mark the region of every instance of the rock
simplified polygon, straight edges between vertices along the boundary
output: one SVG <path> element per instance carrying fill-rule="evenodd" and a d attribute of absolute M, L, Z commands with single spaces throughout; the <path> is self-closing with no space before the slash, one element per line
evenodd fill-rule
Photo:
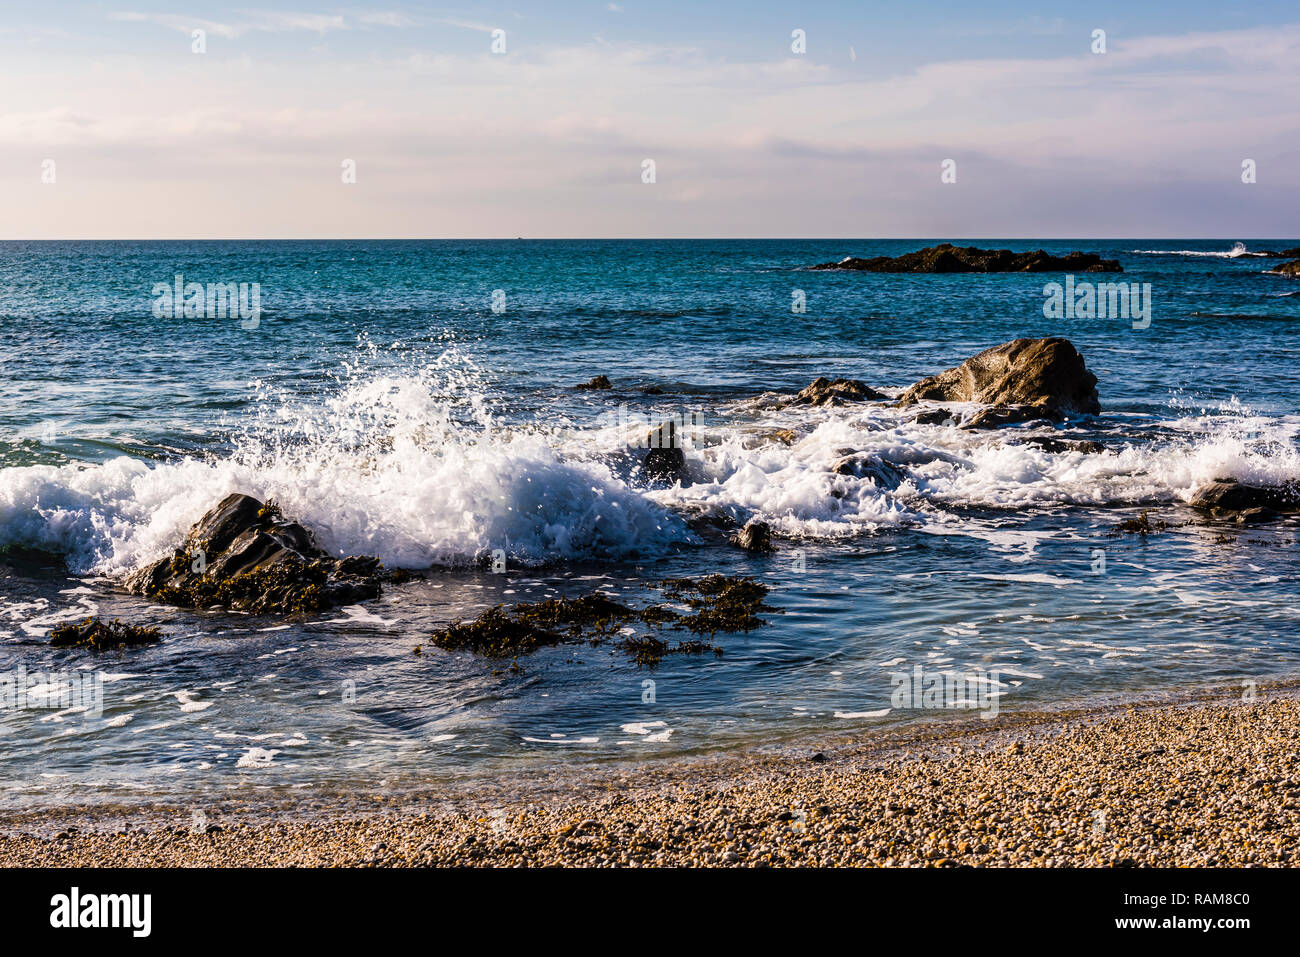
<path fill-rule="evenodd" d="M 171 555 L 131 573 L 124 584 L 132 592 L 154 600 L 185 607 L 205 608 L 214 605 L 257 613 L 311 612 L 374 598 L 380 594 L 382 569 L 378 558 L 358 556 L 337 559 L 319 547 L 306 527 L 285 519 L 273 502 L 264 504 L 249 496 L 236 493 L 228 496 L 192 527 L 183 545 Z"/>
<path fill-rule="evenodd" d="M 1009 250 L 988 250 L 975 247 L 956 247 L 949 242 L 896 257 L 879 256 L 866 259 L 848 257 L 838 262 L 821 264 L 810 267 L 815 270 L 845 270 L 884 273 L 988 273 L 1013 272 L 1124 272 L 1118 260 L 1104 260 L 1092 253 L 1072 252 L 1063 257 L 1053 256 L 1042 250 L 1016 253 Z"/>
<path fill-rule="evenodd" d="M 1251 486 L 1230 478 L 1218 478 L 1196 490 L 1189 503 L 1191 507 L 1206 513 L 1215 520 L 1232 520 L 1242 524 L 1273 520 L 1284 514 L 1300 513 L 1300 485 L 1293 483 L 1281 486 Z"/>
<path fill-rule="evenodd" d="M 752 519 L 745 527 L 729 539 L 733 545 L 755 554 L 767 554 L 775 550 L 771 543 L 771 530 L 769 524 Z"/>
<path fill-rule="evenodd" d="M 1296 260 L 1282 264 L 1269 271 L 1270 275 L 1279 275 L 1294 278 L 1300 278 L 1300 258 Z"/>
<path fill-rule="evenodd" d="M 1022 444 L 1038 448 L 1049 453 L 1080 452 L 1087 454 L 1098 454 L 1106 451 L 1106 446 L 1099 442 L 1087 440 L 1065 440 L 1050 438 L 1029 437 L 1025 439 Z"/>
<path fill-rule="evenodd" d="M 922 380 L 906 390 L 896 403 L 901 408 L 923 401 L 956 402 L 977 402 L 995 408 L 983 410 L 962 424 L 964 428 L 980 428 L 1041 418 L 1059 421 L 1069 414 L 1099 414 L 1100 409 L 1095 376 L 1087 370 L 1083 358 L 1068 340 L 1057 337 L 1039 339 L 1020 339 L 985 350 L 958 366 Z"/>
<path fill-rule="evenodd" d="M 958 425 L 958 419 L 951 411 L 940 409 L 935 410 L 926 410 L 919 413 L 913 420 L 914 424 L 927 425 Z"/>
<path fill-rule="evenodd" d="M 819 376 L 785 405 L 790 406 L 799 405 L 834 406 L 856 401 L 886 400 L 887 396 L 871 388 L 859 380 L 840 378 L 832 380 Z"/>
<path fill-rule="evenodd" d="M 649 448 L 642 462 L 642 466 L 648 480 L 652 482 L 681 483 L 686 484 L 689 479 L 682 442 L 682 438 L 675 421 L 669 420 L 647 433 L 646 444 Z"/>
<path fill-rule="evenodd" d="M 607 390 L 612 388 L 612 384 L 606 375 L 597 375 L 588 382 L 577 385 L 573 388 L 580 390 Z"/>
<path fill-rule="evenodd" d="M 152 643 L 161 639 L 161 633 L 158 627 L 127 625 L 116 619 L 106 623 L 102 619 L 89 617 L 78 624 L 68 623 L 54 627 L 50 633 L 49 642 L 52 647 L 86 647 L 97 651 Z"/>
<path fill-rule="evenodd" d="M 798 439 L 797 433 L 790 429 L 783 428 L 769 431 L 760 435 L 760 441 L 778 441 L 787 446 L 793 445 Z"/>
<path fill-rule="evenodd" d="M 1300 247 L 1295 247 L 1284 250 L 1278 251 L 1267 250 L 1257 253 L 1258 256 L 1272 258 L 1300 259 Z"/>
<path fill-rule="evenodd" d="M 877 487 L 890 490 L 897 489 L 906 478 L 905 473 L 898 467 L 874 454 L 851 452 L 838 459 L 831 467 L 831 471 L 836 474 L 861 478 L 871 478 Z"/>
<path fill-rule="evenodd" d="M 1046 420 L 1056 422 L 1060 421 L 1065 417 L 1057 410 L 1051 406 L 1015 404 L 1017 405 L 1000 405 L 978 410 L 968 418 L 963 419 L 960 428 L 969 430 L 994 428 L 1009 424 Z"/>

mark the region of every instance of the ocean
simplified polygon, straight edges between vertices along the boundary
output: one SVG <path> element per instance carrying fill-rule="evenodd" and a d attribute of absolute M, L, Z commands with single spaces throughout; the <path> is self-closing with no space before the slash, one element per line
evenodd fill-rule
<path fill-rule="evenodd" d="M 37 674 L 55 690 L 76 674 L 98 676 L 98 706 L 0 707 L 0 788 L 10 809 L 173 802 L 198 807 L 232 798 L 421 793 L 480 780 L 564 775 L 580 764 L 639 770 L 658 761 L 768 748 L 805 750 L 824 740 L 909 723 L 969 719 L 966 708 L 897 707 L 898 674 L 992 674 L 999 711 L 1046 710 L 1228 683 L 1244 688 L 1300 671 L 1295 520 L 1241 528 L 1205 524 L 1185 504 L 1195 488 L 1219 476 L 1266 484 L 1300 479 L 1300 287 L 1251 252 L 1297 245 L 1284 240 L 963 240 L 962 245 L 1093 252 L 1122 262 L 1125 276 L 1079 275 L 1075 280 L 1151 284 L 1151 320 L 1044 316 L 1044 286 L 1061 275 L 890 275 L 805 269 L 848 256 L 896 255 L 942 240 L 0 242 L 0 675 Z M 232 491 L 274 500 L 333 553 L 379 555 L 387 566 L 427 573 L 372 602 L 290 620 L 160 606 L 121 591 L 120 576 L 175 549 L 199 516 Z M 608 644 L 544 647 L 518 665 L 431 646 L 433 631 L 492 607 L 599 590 L 634 605 L 661 600 L 656 581 L 714 573 L 751 576 L 771 588 L 762 628 L 712 637 L 723 655 L 674 655 L 645 666 Z M 1097 376 L 1103 414 L 1059 426 L 968 432 L 883 404 L 779 408 L 759 395 L 796 392 L 819 375 L 854 377 L 889 394 L 1010 338 L 1066 336 Z M 623 424 L 664 416 L 692 422 L 686 485 L 645 482 Z M 104 654 L 48 647 L 50 627 L 91 615 L 161 626 L 163 642 Z M 259 315 L 206 318 L 158 306 L 179 275 L 183 282 L 257 284 Z M 777 551 L 751 556 L 708 530 L 756 519 L 772 525 Z M 1023 443 L 1030 435 L 1101 441 L 1106 453 L 1048 452 Z M 1116 525 L 1145 511 L 1170 527 L 1151 535 L 1117 534 Z M 832 471 L 850 451 L 880 466 L 862 477 Z M 599 374 L 610 390 L 574 389 Z"/>

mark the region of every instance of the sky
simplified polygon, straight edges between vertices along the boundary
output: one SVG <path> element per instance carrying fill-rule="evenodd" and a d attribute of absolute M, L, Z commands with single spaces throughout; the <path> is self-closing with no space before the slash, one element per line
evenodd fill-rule
<path fill-rule="evenodd" d="M 140 0 L 0 0 L 0 239 L 767 237 L 1069 238 L 1074 237 L 1300 238 L 1300 8 L 1293 2 L 1037 2 L 929 3 L 630 0 L 579 2 L 257 4 Z M 1253 161 L 1255 182 L 1242 182 L 1245 161 Z M 1094 52 L 1097 30 L 1105 30 L 1105 53 Z"/>

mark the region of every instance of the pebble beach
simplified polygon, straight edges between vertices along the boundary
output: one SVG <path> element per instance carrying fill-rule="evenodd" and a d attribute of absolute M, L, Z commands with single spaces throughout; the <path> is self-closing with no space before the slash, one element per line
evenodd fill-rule
<path fill-rule="evenodd" d="M 457 797 L 436 811 L 377 810 L 305 815 L 287 809 L 272 814 L 215 816 L 200 827 L 176 824 L 182 812 L 109 827 L 91 817 L 52 825 L 48 816 L 0 821 L 0 861 L 4 866 L 427 867 L 571 867 L 1120 866 L 1287 866 L 1294 862 L 1300 840 L 1300 758 L 1293 744 L 1300 729 L 1300 696 L 1294 686 L 1279 686 L 1244 702 L 1230 691 L 1152 704 L 966 721 L 870 735 L 813 750 L 743 756 L 712 764 L 678 761 L 633 773 L 595 774 L 543 793 L 516 783 L 485 801 Z"/>

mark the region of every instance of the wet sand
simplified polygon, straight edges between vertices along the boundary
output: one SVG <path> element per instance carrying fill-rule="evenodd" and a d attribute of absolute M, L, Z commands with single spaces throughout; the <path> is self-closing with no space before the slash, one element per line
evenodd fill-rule
<path fill-rule="evenodd" d="M 394 809 L 308 817 L 286 809 L 269 815 L 226 815 L 191 824 L 176 812 L 109 829 L 88 820 L 53 833 L 41 814 L 4 821 L 0 863 L 9 866 L 996 866 L 1284 866 L 1294 863 L 1300 850 L 1300 696 L 1290 687 L 1263 692 L 1250 704 L 1230 698 L 1000 719 L 986 724 L 974 720 L 878 735 L 823 750 L 656 766 L 574 778 L 562 789 L 532 790 L 524 784 L 431 812 Z"/>

